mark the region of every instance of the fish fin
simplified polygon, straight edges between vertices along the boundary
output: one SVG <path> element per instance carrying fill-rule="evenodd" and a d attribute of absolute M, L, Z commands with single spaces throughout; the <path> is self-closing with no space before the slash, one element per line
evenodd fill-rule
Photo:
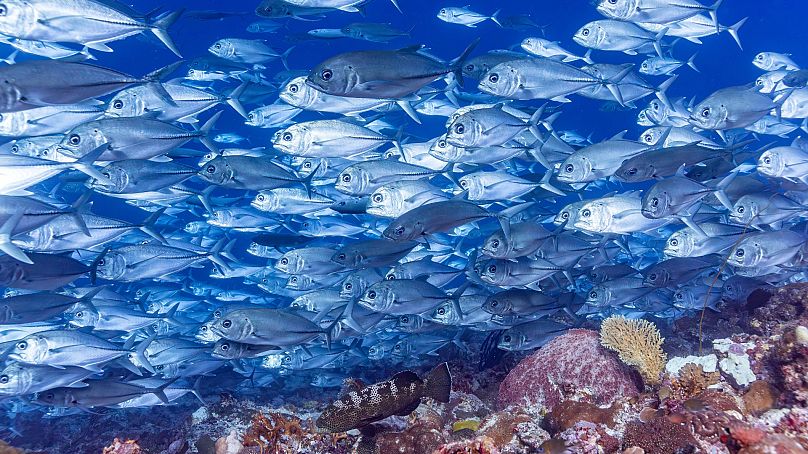
<path fill-rule="evenodd" d="M 167 13 L 157 18 L 150 24 L 150 28 L 153 34 L 170 50 L 178 57 L 183 58 L 178 48 L 168 33 L 167 29 L 178 20 L 184 11 L 184 7 L 176 11 Z"/>
<path fill-rule="evenodd" d="M 236 88 L 228 95 L 226 99 L 226 103 L 232 107 L 235 111 L 245 119 L 248 117 L 248 113 L 241 103 L 239 99 L 240 97 L 249 86 L 249 82 L 243 82 L 240 86 Z"/>
<path fill-rule="evenodd" d="M 158 220 L 163 213 L 167 210 L 167 207 L 163 207 L 158 210 L 147 217 L 147 218 L 139 228 L 143 232 L 159 241 L 163 244 L 168 244 L 166 239 L 155 229 L 155 225 Z"/>
<path fill-rule="evenodd" d="M 83 209 L 89 200 L 91 195 L 92 195 L 92 191 L 88 191 L 83 194 L 75 201 L 74 201 L 69 210 L 68 213 L 73 218 L 77 225 L 86 236 L 90 237 L 91 235 L 89 230 L 84 220 L 81 215 Z"/>
<path fill-rule="evenodd" d="M 430 397 L 440 402 L 448 403 L 450 397 L 452 379 L 449 370 L 448 363 L 442 363 L 434 368 L 428 375 L 424 382 L 424 396 Z"/>
<path fill-rule="evenodd" d="M 748 17 L 745 17 L 733 25 L 727 28 L 726 30 L 733 38 L 740 49 L 743 50 L 743 47 L 738 33 L 739 29 L 743 26 L 748 19 Z M 696 44 L 701 44 L 700 42 Z"/>
<path fill-rule="evenodd" d="M 151 364 L 146 355 L 146 350 L 153 340 L 157 337 L 157 333 L 152 333 L 149 337 L 140 343 L 137 347 L 134 352 L 139 361 L 143 366 L 146 370 L 153 374 L 156 373 L 154 368 Z"/>
<path fill-rule="evenodd" d="M 450 67 L 457 81 L 461 85 L 463 85 L 463 79 L 462 68 L 465 61 L 477 46 L 480 41 L 479 37 L 470 43 L 467 47 L 462 54 L 450 62 Z"/>
<path fill-rule="evenodd" d="M 397 413 L 396 414 L 396 415 L 401 416 L 406 416 L 408 415 L 417 409 L 421 403 L 420 399 L 417 399 L 412 403 L 405 407 Z"/>
<path fill-rule="evenodd" d="M 11 238 L 13 233 L 24 214 L 22 211 L 18 211 L 11 216 L 0 228 L 0 250 L 6 254 L 19 261 L 31 265 L 35 264 L 20 248 L 12 243 Z"/>
<path fill-rule="evenodd" d="M 500 22 L 498 17 L 501 12 L 501 9 L 497 9 L 490 17 L 490 20 L 497 24 L 499 27 L 503 28 L 502 24 Z"/>
<path fill-rule="evenodd" d="M 108 144 L 104 144 L 89 153 L 71 164 L 73 168 L 93 178 L 98 182 L 105 185 L 105 182 L 111 181 L 106 177 L 104 176 L 92 165 L 98 160 L 102 154 L 108 150 L 109 146 Z"/>
<path fill-rule="evenodd" d="M 218 147 L 214 141 L 210 139 L 209 134 L 213 129 L 216 123 L 222 115 L 222 111 L 219 111 L 203 124 L 199 131 L 200 135 L 199 139 L 207 148 L 217 154 L 219 151 Z"/>

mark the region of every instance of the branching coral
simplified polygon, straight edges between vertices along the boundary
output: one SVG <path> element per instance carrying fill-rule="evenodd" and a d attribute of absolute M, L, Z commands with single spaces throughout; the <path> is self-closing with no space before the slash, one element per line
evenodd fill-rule
<path fill-rule="evenodd" d="M 620 316 L 612 316 L 602 322 L 600 334 L 601 344 L 605 347 L 616 352 L 621 361 L 637 369 L 647 384 L 658 384 L 666 363 L 667 356 L 662 349 L 663 340 L 659 331 L 654 324 L 645 320 L 633 320 Z"/>

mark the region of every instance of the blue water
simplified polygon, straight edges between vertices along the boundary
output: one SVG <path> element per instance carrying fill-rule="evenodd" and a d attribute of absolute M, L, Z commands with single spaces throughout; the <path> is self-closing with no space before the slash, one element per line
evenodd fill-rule
<path fill-rule="evenodd" d="M 364 16 L 336 11 L 317 21 L 276 19 L 285 25 L 275 33 L 255 34 L 244 31 L 250 23 L 262 19 L 252 14 L 256 2 L 239 0 L 232 2 L 209 0 L 182 1 L 136 0 L 131 6 L 142 13 L 157 8 L 241 12 L 245 15 L 206 21 L 183 16 L 169 31 L 185 59 L 208 55 L 207 49 L 215 40 L 226 38 L 265 39 L 272 48 L 281 53 L 293 47 L 287 62 L 292 70 L 308 70 L 328 57 L 351 50 L 394 49 L 424 43 L 432 54 L 448 60 L 457 57 L 475 38 L 482 38 L 473 56 L 492 49 L 518 49 L 519 42 L 527 36 L 541 36 L 559 42 L 568 50 L 581 56 L 586 50 L 572 41 L 571 36 L 585 23 L 602 18 L 590 2 L 581 0 L 504 2 L 475 0 L 471 7 L 475 11 L 488 14 L 501 7 L 500 17 L 527 13 L 544 29 L 530 32 L 503 29 L 488 20 L 473 28 L 443 22 L 434 17 L 441 6 L 462 6 L 465 2 L 448 3 L 444 2 L 399 0 L 404 14 L 400 14 L 388 0 L 374 0 L 366 7 Z M 763 72 L 751 64 L 756 53 L 763 51 L 790 53 L 797 63 L 808 61 L 804 48 L 808 35 L 805 31 L 808 3 L 791 0 L 752 1 L 744 0 L 727 0 L 718 13 L 719 22 L 730 26 L 745 17 L 750 18 L 739 32 L 744 49 L 740 50 L 727 33 L 706 37 L 702 46 L 681 40 L 673 49 L 674 56 L 684 61 L 697 51 L 696 63 L 701 72 L 697 73 L 685 67 L 677 71 L 679 78 L 668 92 L 669 99 L 696 98 L 696 103 L 719 88 L 752 83 Z M 585 137 L 591 133 L 594 141 L 604 140 L 623 130 L 628 130 L 627 138 L 636 138 L 645 128 L 636 124 L 637 110 L 603 109 L 603 102 L 574 96 L 574 101 L 562 107 L 562 114 L 553 126 L 558 130 L 575 130 Z M 98 59 L 97 64 L 138 76 L 176 61 L 176 57 L 152 36 L 141 36 L 110 43 L 114 53 L 92 52 Z M 352 22 L 385 22 L 400 30 L 410 30 L 410 36 L 384 44 L 349 39 L 325 40 L 295 38 L 314 28 L 340 28 Z M 223 110 L 225 114 L 216 126 L 216 133 L 234 133 L 246 138 L 243 148 L 270 147 L 275 130 L 250 127 L 230 107 L 222 106 L 210 111 Z M 94 213 L 138 223 L 148 214 L 119 200 L 96 194 L 92 196 Z M 208 278 L 212 266 L 206 263 L 204 268 L 187 271 L 189 287 L 218 286 L 235 289 L 258 290 L 237 279 L 222 281 Z M 405 134 L 425 141 L 445 132 L 444 117 L 423 117 L 423 126 L 406 119 Z M 246 265 L 264 265 L 265 260 L 250 256 L 245 250 L 253 235 L 246 233 L 228 232 L 228 237 L 238 240 L 233 253 Z M 640 63 L 644 57 L 613 52 L 593 51 L 593 60 L 598 63 Z M 184 222 L 203 219 L 183 212 L 171 226 L 163 226 L 166 232 L 180 229 Z M 305 112 L 294 118 L 296 122 L 336 117 L 315 112 Z M 269 62 L 263 73 L 269 80 L 283 68 L 279 60 Z M 123 292 L 133 292 L 146 283 L 122 284 L 101 281 Z M 396 369 L 395 362 L 386 362 L 370 375 L 376 378 Z M 31 406 L 12 407 L 10 402 L 6 407 L 9 413 L 39 411 Z M 370 362 L 343 372 L 347 377 L 360 369 L 372 369 L 377 366 Z M 302 374 L 298 386 L 303 390 L 314 372 Z M 197 188 L 205 188 L 203 180 L 193 179 L 188 183 Z M 424 369 L 434 364 L 435 357 L 423 357 Z M 528 101 L 523 105 L 537 107 L 545 101 Z M 590 190 L 585 197 L 591 199 L 603 194 Z M 246 207 L 255 194 L 251 192 L 241 203 Z M 292 398 L 296 388 L 287 387 L 283 390 Z M 665 79 L 643 76 L 657 84 Z M 193 142 L 188 147 L 203 150 L 200 144 Z M 478 348 L 481 335 L 476 334 L 474 348 Z M 644 108 L 650 97 L 636 103 Z M 565 204 L 547 205 L 551 211 Z M 32 427 L 16 427 L 25 434 Z M 217 195 L 239 193 L 221 190 Z M 247 111 L 261 106 L 247 104 Z M 573 201 L 577 196 L 571 195 L 565 201 Z M 209 116 L 209 112 L 201 116 L 203 122 Z M 188 165 L 196 165 L 195 160 L 187 160 Z M 185 67 L 175 74 L 182 76 Z"/>

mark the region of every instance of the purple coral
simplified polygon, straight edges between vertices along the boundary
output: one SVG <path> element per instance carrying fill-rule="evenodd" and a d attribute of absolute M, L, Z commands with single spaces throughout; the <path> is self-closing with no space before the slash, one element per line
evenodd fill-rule
<path fill-rule="evenodd" d="M 511 371 L 500 386 L 498 404 L 501 409 L 513 405 L 540 405 L 551 411 L 568 396 L 579 391 L 584 391 L 591 395 L 592 402 L 601 405 L 608 405 L 621 396 L 636 396 L 639 392 L 641 383 L 637 374 L 619 361 L 616 356 L 601 346 L 598 333 L 590 330 L 574 329 L 554 339 L 532 355 L 526 358 Z"/>

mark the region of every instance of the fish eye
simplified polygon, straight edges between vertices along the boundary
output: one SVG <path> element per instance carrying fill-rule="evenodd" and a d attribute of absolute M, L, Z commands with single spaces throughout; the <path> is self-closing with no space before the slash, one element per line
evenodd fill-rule
<path fill-rule="evenodd" d="M 643 62 L 641 65 L 641 66 L 643 69 L 647 69 L 648 68 L 648 64 L 647 62 Z"/>
<path fill-rule="evenodd" d="M 223 343 L 220 347 L 222 351 L 226 351 L 229 350 L 230 347 L 229 344 L 225 343 Z"/>
<path fill-rule="evenodd" d="M 6 15 L 8 11 L 6 5 L 2 4 L 0 4 L 0 16 L 6 16 Z"/>
<path fill-rule="evenodd" d="M 493 307 L 498 307 L 499 304 L 497 300 L 492 300 L 490 304 L 492 308 Z"/>
<path fill-rule="evenodd" d="M 19 147 L 17 145 L 13 145 L 11 148 L 11 152 L 15 154 L 19 152 Z"/>
<path fill-rule="evenodd" d="M 643 139 L 644 141 L 649 143 L 652 142 L 653 138 L 654 137 L 650 134 L 645 134 L 643 137 Z"/>
<path fill-rule="evenodd" d="M 110 173 L 108 172 L 103 172 L 102 175 L 107 178 L 110 178 Z"/>
<path fill-rule="evenodd" d="M 582 216 L 586 218 L 590 217 L 591 215 L 591 211 L 588 209 L 584 209 L 581 213 Z"/>
<path fill-rule="evenodd" d="M 656 280 L 658 276 L 657 275 L 656 273 L 653 273 L 649 275 L 649 280 L 654 281 Z"/>
<path fill-rule="evenodd" d="M 409 322 L 409 317 L 407 316 L 402 316 L 400 319 L 401 323 L 406 324 L 410 323 Z"/>
<path fill-rule="evenodd" d="M 344 174 L 342 177 L 342 181 L 347 183 L 348 182 L 352 181 L 350 180 L 352 179 L 350 174 Z"/>
<path fill-rule="evenodd" d="M 437 311 L 438 315 L 445 315 L 446 311 L 444 308 L 439 308 Z"/>
<path fill-rule="evenodd" d="M 762 60 L 764 59 L 764 55 L 761 53 L 760 55 L 759 53 L 756 57 L 757 60 Z"/>
<path fill-rule="evenodd" d="M 474 70 L 475 66 L 472 64 L 468 64 L 470 65 L 466 65 L 466 71 L 470 72 Z"/>
<path fill-rule="evenodd" d="M 81 140 L 80 136 L 76 134 L 71 134 L 68 139 L 70 144 L 75 145 L 79 145 L 81 141 Z"/>
<path fill-rule="evenodd" d="M 744 257 L 745 253 L 743 249 L 739 249 L 735 251 L 735 256 L 740 258 Z"/>
<path fill-rule="evenodd" d="M 370 299 L 375 299 L 377 295 L 378 294 L 374 291 L 372 290 L 367 293 L 367 297 Z"/>
<path fill-rule="evenodd" d="M 222 45 L 220 43 L 216 43 L 214 46 L 215 49 L 221 49 Z"/>
<path fill-rule="evenodd" d="M 347 283 L 344 285 L 344 289 L 346 290 L 350 290 L 348 291 L 352 290 L 352 285 L 351 283 Z"/>
<path fill-rule="evenodd" d="M 398 344 L 396 346 L 395 344 L 394 350 L 399 351 L 401 350 L 401 346 L 402 345 Z"/>
<path fill-rule="evenodd" d="M 22 341 L 17 344 L 17 349 L 20 350 L 25 350 L 27 347 L 27 342 L 23 341 Z"/>
<path fill-rule="evenodd" d="M 259 194 L 256 199 L 260 202 L 263 202 L 265 200 L 265 196 L 263 194 Z"/>
<path fill-rule="evenodd" d="M 227 319 L 222 322 L 222 326 L 225 328 L 230 328 L 232 325 L 232 321 L 228 319 Z"/>
<path fill-rule="evenodd" d="M 490 265 L 488 268 L 488 272 L 492 274 L 495 273 L 496 273 L 497 268 L 496 265 Z"/>
<path fill-rule="evenodd" d="M 764 85 L 764 81 L 760 78 L 758 78 L 755 82 L 755 84 L 759 86 L 763 86 Z"/>
<path fill-rule="evenodd" d="M 591 293 L 590 291 L 589 297 L 590 299 L 594 299 L 597 298 L 598 294 L 596 291 L 592 291 Z"/>
<path fill-rule="evenodd" d="M 491 241 L 491 246 L 494 248 L 498 248 L 500 244 L 500 241 L 497 239 L 495 239 Z"/>
<path fill-rule="evenodd" d="M 338 259 L 341 260 L 345 260 L 346 258 L 346 254 L 342 253 L 341 253 L 338 255 Z"/>
<path fill-rule="evenodd" d="M 208 174 L 212 174 L 216 172 L 216 167 L 213 165 L 209 165 L 208 167 L 207 165 L 206 171 Z"/>
<path fill-rule="evenodd" d="M 55 396 L 54 397 L 54 393 L 50 392 L 46 394 L 45 397 L 46 400 L 53 400 Z"/>
<path fill-rule="evenodd" d="M 308 169 L 312 167 L 312 163 L 311 162 L 308 162 L 304 163 L 304 168 L 307 168 Z"/>
<path fill-rule="evenodd" d="M 627 175 L 633 176 L 637 174 L 638 170 L 637 168 L 630 168 L 627 173 L 629 174 Z"/>
<path fill-rule="evenodd" d="M 78 311 L 80 312 L 76 312 L 75 317 L 78 318 L 82 318 L 84 314 L 82 313 L 84 312 Z"/>
<path fill-rule="evenodd" d="M 441 140 L 437 142 L 438 146 L 438 147 L 442 148 L 446 148 L 447 146 L 447 142 L 445 140 Z"/>
<path fill-rule="evenodd" d="M 765 156 L 763 160 L 764 162 L 764 163 L 768 165 L 769 164 L 771 164 L 771 159 L 768 155 L 766 158 Z"/>
<path fill-rule="evenodd" d="M 440 12 L 442 14 L 446 14 L 446 10 L 445 9 L 441 9 Z"/>
<path fill-rule="evenodd" d="M 489 75 L 488 80 L 492 83 L 497 83 L 499 79 L 499 77 L 497 73 L 492 73 L 494 74 Z"/>
<path fill-rule="evenodd" d="M 119 100 L 115 100 L 113 103 L 113 108 L 118 109 L 122 109 L 124 104 L 123 101 Z"/>
<path fill-rule="evenodd" d="M 98 261 L 98 265 L 100 266 L 104 266 L 106 262 L 105 259 L 102 259 Z"/>
<path fill-rule="evenodd" d="M 704 108 L 703 110 L 702 108 L 701 115 L 704 117 L 709 117 L 711 112 L 711 109 L 709 108 Z"/>
<path fill-rule="evenodd" d="M 293 84 L 289 86 L 289 91 L 292 93 L 297 93 L 299 88 L 298 88 L 297 84 Z"/>
<path fill-rule="evenodd" d="M 285 141 L 291 141 L 293 137 L 293 135 L 289 132 L 287 132 L 282 135 L 282 139 Z"/>
<path fill-rule="evenodd" d="M 288 258 L 285 257 L 281 259 L 280 262 L 283 265 L 287 265 L 289 261 Z"/>
<path fill-rule="evenodd" d="M 8 375 L 3 375 L 1 376 L 0 377 L 0 383 L 5 384 L 9 382 L 9 378 Z"/>
<path fill-rule="evenodd" d="M 503 337 L 503 341 L 507 342 L 511 342 L 512 338 L 510 335 L 506 335 L 504 336 Z"/>
<path fill-rule="evenodd" d="M 465 130 L 465 128 L 463 124 L 457 124 L 454 129 L 455 133 L 459 134 L 463 134 Z"/>
<path fill-rule="evenodd" d="M 405 229 L 402 225 L 395 230 L 396 235 L 402 235 L 405 233 Z"/>
<path fill-rule="evenodd" d="M 388 274 L 386 277 L 387 280 L 394 280 L 396 279 L 395 275 L 391 273 L 392 274 Z"/>
<path fill-rule="evenodd" d="M 669 243 L 670 245 L 676 247 L 674 246 L 678 246 L 678 240 L 675 238 L 674 238 L 669 241 Z"/>
<path fill-rule="evenodd" d="M 322 71 L 320 75 L 323 80 L 325 81 L 329 81 L 333 77 L 333 73 L 330 69 L 326 69 Z"/>
<path fill-rule="evenodd" d="M 382 202 L 384 198 L 382 194 L 378 194 L 378 193 L 373 195 L 373 201 L 377 203 L 381 203 Z"/>
<path fill-rule="evenodd" d="M 253 113 L 249 113 L 248 116 L 248 120 L 253 121 L 255 117 Z"/>
<path fill-rule="evenodd" d="M 581 32 L 582 36 L 589 36 L 590 32 L 591 31 L 587 28 L 584 28 Z"/>
<path fill-rule="evenodd" d="M 617 0 L 608 0 L 610 4 L 617 4 Z"/>
<path fill-rule="evenodd" d="M 736 211 L 741 214 L 744 213 L 745 210 L 743 206 L 738 206 L 740 207 L 737 207 Z"/>
<path fill-rule="evenodd" d="M 468 180 L 461 180 L 460 182 L 460 186 L 463 188 L 467 188 L 468 184 Z"/>
<path fill-rule="evenodd" d="M 567 164 L 565 167 L 565 172 L 569 173 L 573 172 L 574 169 L 574 165 L 572 164 Z"/>
<path fill-rule="evenodd" d="M 302 226 L 304 229 L 308 229 L 309 228 L 311 224 L 308 222 L 304 222 L 302 225 Z M 283 260 L 282 261 L 283 263 Z"/>
<path fill-rule="evenodd" d="M 206 327 L 208 326 L 203 325 L 200 327 L 200 331 L 205 332 L 206 332 L 208 328 Z"/>
<path fill-rule="evenodd" d="M 653 197 L 651 201 L 651 205 L 654 207 L 658 207 L 659 203 L 659 199 L 657 197 Z"/>

